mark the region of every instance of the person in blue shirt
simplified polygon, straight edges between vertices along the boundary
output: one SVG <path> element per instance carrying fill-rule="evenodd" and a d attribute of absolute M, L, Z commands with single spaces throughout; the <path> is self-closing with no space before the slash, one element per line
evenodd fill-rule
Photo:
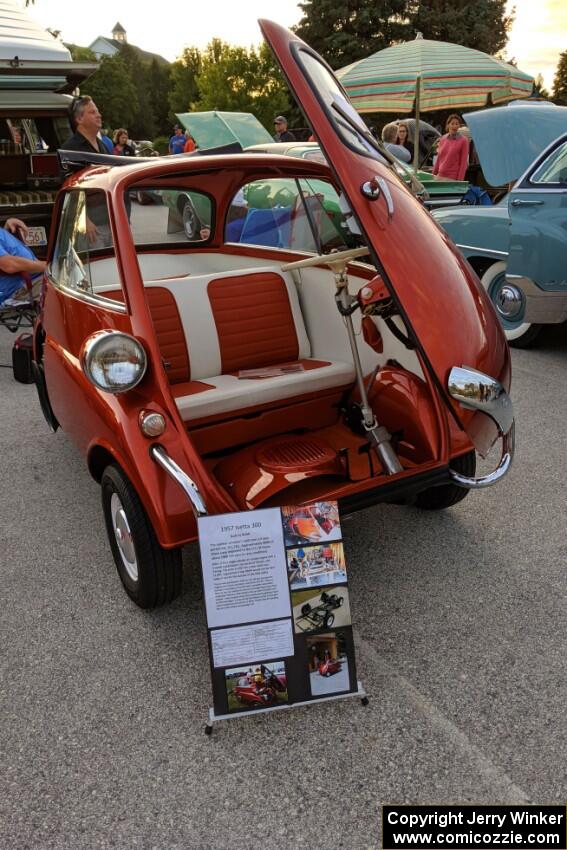
<path fill-rule="evenodd" d="M 20 289 L 26 285 L 26 280 L 30 277 L 43 273 L 46 265 L 45 261 L 37 260 L 31 250 L 21 240 L 27 234 L 27 226 L 20 219 L 11 218 L 6 221 L 4 230 L 0 228 L 0 304 L 10 298 Z"/>
<path fill-rule="evenodd" d="M 175 125 L 174 130 L 174 135 L 170 138 L 169 143 L 169 154 L 183 154 L 186 140 L 185 135 L 182 129 L 179 125 Z"/>
<path fill-rule="evenodd" d="M 108 134 L 108 130 L 104 128 L 101 128 L 100 135 L 103 143 L 107 149 L 109 154 L 114 154 L 114 144 L 112 140 Z"/>

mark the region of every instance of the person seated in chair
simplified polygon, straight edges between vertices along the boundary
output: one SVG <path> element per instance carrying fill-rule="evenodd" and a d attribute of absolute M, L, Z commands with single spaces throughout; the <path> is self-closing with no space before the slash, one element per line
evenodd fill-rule
<path fill-rule="evenodd" d="M 43 273 L 46 265 L 45 261 L 37 260 L 31 249 L 22 242 L 29 230 L 23 221 L 15 218 L 8 218 L 3 229 L 0 228 L 0 305 L 4 304 L 13 298 L 14 294 L 24 287 L 31 277 Z"/>

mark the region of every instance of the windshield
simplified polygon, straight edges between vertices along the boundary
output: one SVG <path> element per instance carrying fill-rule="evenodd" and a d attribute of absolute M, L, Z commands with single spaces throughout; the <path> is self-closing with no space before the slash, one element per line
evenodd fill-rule
<path fill-rule="evenodd" d="M 341 139 L 358 153 L 377 159 L 383 163 L 387 162 L 379 151 L 379 146 L 361 117 L 356 111 L 332 74 L 317 57 L 301 47 L 297 53 L 298 60 L 313 87 L 327 114 L 328 119 Z"/>

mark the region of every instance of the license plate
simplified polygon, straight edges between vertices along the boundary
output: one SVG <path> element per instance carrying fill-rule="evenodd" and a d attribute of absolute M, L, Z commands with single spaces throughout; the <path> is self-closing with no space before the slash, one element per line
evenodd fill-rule
<path fill-rule="evenodd" d="M 32 247 L 47 246 L 46 231 L 44 226 L 34 226 L 29 228 L 26 238 L 26 244 Z"/>

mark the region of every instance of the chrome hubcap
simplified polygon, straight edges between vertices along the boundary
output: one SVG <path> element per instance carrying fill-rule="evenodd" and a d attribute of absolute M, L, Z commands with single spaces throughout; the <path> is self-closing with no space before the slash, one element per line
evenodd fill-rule
<path fill-rule="evenodd" d="M 116 541 L 122 562 L 131 580 L 138 581 L 138 570 L 135 549 L 125 510 L 118 495 L 113 493 L 111 499 L 111 513 L 113 529 Z"/>
<path fill-rule="evenodd" d="M 498 313 L 505 319 L 509 321 L 515 320 L 520 314 L 523 308 L 523 299 L 521 291 L 516 287 L 507 283 L 501 287 L 498 292 L 495 300 Z"/>

